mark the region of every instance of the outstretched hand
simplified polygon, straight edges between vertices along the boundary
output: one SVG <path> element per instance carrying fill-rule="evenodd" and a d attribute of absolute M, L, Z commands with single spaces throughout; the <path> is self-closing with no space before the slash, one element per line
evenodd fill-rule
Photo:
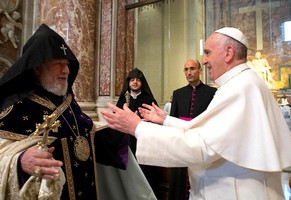
<path fill-rule="evenodd" d="M 128 108 L 127 104 L 124 104 L 123 109 L 121 109 L 114 105 L 110 103 L 107 104 L 111 111 L 106 110 L 102 110 L 100 111 L 104 118 L 107 122 L 109 127 L 113 129 L 117 130 L 121 132 L 126 133 L 133 135 L 135 134 L 135 130 L 138 124 L 141 120 L 139 116 Z"/>
<path fill-rule="evenodd" d="M 142 117 L 144 121 L 148 121 L 159 124 L 163 124 L 164 121 L 167 115 L 166 114 L 163 110 L 153 103 L 152 102 L 152 106 L 146 104 L 142 104 L 143 107 L 138 108 L 139 112 Z"/>

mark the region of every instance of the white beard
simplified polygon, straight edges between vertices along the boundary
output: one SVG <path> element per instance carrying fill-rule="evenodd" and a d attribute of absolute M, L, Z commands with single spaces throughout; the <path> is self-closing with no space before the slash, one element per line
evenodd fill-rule
<path fill-rule="evenodd" d="M 68 84 L 67 84 L 64 86 L 58 82 L 53 80 L 49 74 L 46 69 L 43 69 L 43 71 L 40 77 L 40 82 L 43 88 L 48 91 L 59 96 L 63 96 L 66 95 L 68 88 Z"/>

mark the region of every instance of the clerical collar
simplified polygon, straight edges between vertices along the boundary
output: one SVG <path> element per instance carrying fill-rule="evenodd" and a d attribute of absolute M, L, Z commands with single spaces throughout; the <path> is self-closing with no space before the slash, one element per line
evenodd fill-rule
<path fill-rule="evenodd" d="M 214 81 L 220 88 L 222 86 L 236 76 L 240 74 L 242 72 L 248 69 L 250 69 L 246 63 L 242 63 L 244 64 L 241 64 L 237 66 L 226 72 Z"/>
<path fill-rule="evenodd" d="M 200 80 L 198 84 L 195 86 L 194 86 L 189 83 L 189 86 L 194 89 L 197 89 L 202 86 L 202 81 Z"/>
<path fill-rule="evenodd" d="M 132 94 L 131 92 L 130 96 L 131 95 L 133 99 L 137 99 L 137 96 L 141 94 L 141 90 L 140 92 L 136 94 Z"/>

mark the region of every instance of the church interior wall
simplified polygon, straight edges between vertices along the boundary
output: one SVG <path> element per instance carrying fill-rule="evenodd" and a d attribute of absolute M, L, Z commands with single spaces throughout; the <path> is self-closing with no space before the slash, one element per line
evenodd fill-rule
<path fill-rule="evenodd" d="M 261 59 L 264 59 L 268 64 L 264 66 L 259 66 L 261 71 L 262 69 L 265 74 L 270 74 L 270 78 L 263 77 L 267 85 L 277 98 L 288 95 L 291 87 L 290 82 L 290 67 L 289 67 L 291 60 L 290 41 L 284 41 L 284 22 L 289 22 L 291 19 L 291 13 L 290 11 L 291 5 L 290 1 L 280 0 L 282 1 L 264 1 L 260 0 L 254 1 L 249 0 L 241 1 L 221 1 L 207 0 L 205 6 L 206 16 L 205 23 L 205 35 L 207 36 L 216 29 L 217 29 L 223 26 L 233 26 L 238 28 L 245 33 L 249 41 L 248 60 L 250 67 L 256 71 L 258 66 L 253 65 L 257 58 L 255 56 L 258 51 L 261 55 Z"/>
<path fill-rule="evenodd" d="M 137 41 L 135 44 L 135 65 L 139 67 L 145 74 L 148 80 L 150 86 L 157 101 L 162 105 L 168 101 L 174 89 L 181 87 L 187 84 L 183 71 L 182 71 L 185 61 L 190 58 L 195 58 L 201 61 L 200 46 L 200 40 L 202 40 L 202 30 L 203 8 L 201 11 L 201 5 L 203 5 L 201 1 L 192 1 L 184 0 L 182 1 L 166 1 L 144 6 L 140 8 L 136 9 L 138 21 L 136 27 L 136 32 Z M 204 79 L 204 73 L 201 78 Z"/>
<path fill-rule="evenodd" d="M 65 1 L 53 0 L 0 0 L 0 7 L 0 36 L 0 77 L 21 54 L 21 49 L 27 40 L 41 23 L 45 23 L 62 35 L 77 57 L 80 62 L 79 74 L 73 87 L 76 97 L 82 108 L 98 125 L 104 122 L 98 111 L 106 108 L 106 102 L 116 102 L 128 72 L 136 66 L 143 71 L 158 103 L 161 107 L 167 102 L 174 90 L 187 84 L 183 71 L 183 64 L 189 58 L 195 58 L 201 61 L 204 41 L 213 31 L 224 26 L 232 26 L 238 28 L 244 32 L 249 40 L 248 63 L 253 67 L 256 53 L 260 51 L 262 59 L 265 59 L 268 63 L 272 81 L 267 79 L 266 83 L 278 99 L 291 95 L 291 39 L 287 37 L 291 32 L 291 26 L 285 27 L 286 22 L 291 22 L 291 2 L 287 0 L 220 0 L 165 0 L 131 9 L 125 9 L 128 4 L 135 4 L 136 0 L 69 0 Z M 10 38 L 6 39 L 9 22 L 7 15 L 14 19 L 14 40 Z M 204 69 L 201 78 L 203 82 L 213 85 Z"/>
<path fill-rule="evenodd" d="M 5 19 L 5 8 L 11 16 L 13 9 L 20 13 L 21 17 L 17 21 L 23 25 L 22 29 L 15 27 L 15 36 L 19 38 L 16 49 L 9 40 L 4 43 L 4 36 L 0 33 L 0 61 L 1 65 L 0 75 L 6 70 L 21 53 L 22 46 L 40 23 L 46 23 L 57 31 L 64 37 L 79 59 L 81 66 L 74 88 L 78 102 L 88 105 L 98 116 L 98 110 L 105 108 L 108 101 L 116 102 L 127 74 L 132 68 L 139 67 L 145 74 L 159 105 L 166 103 L 174 90 L 187 84 L 182 69 L 185 60 L 191 57 L 196 58 L 201 61 L 203 44 L 207 36 L 213 31 L 223 26 L 233 26 L 239 28 L 246 33 L 250 43 L 248 58 L 249 63 L 255 59 L 255 52 L 260 51 L 263 58 L 268 61 L 273 81 L 271 87 L 277 97 L 288 95 L 291 87 L 290 75 L 291 71 L 291 42 L 283 40 L 283 23 L 291 20 L 290 1 L 285 0 L 275 1 L 253 0 L 236 1 L 226 0 L 222 1 L 208 0 L 191 1 L 187 0 L 173 0 L 161 1 L 131 9 L 125 9 L 127 5 L 135 3 L 134 0 L 65 1 L 49 0 L 35 0 L 31 1 L 3 0 L 0 5 L 1 9 L 0 17 Z M 205 69 L 200 79 L 208 84 L 212 84 Z M 1 28 L 4 26 L 2 20 Z"/>

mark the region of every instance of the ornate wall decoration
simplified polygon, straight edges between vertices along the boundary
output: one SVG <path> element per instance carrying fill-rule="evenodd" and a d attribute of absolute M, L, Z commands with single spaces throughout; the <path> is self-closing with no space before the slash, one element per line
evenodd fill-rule
<path fill-rule="evenodd" d="M 3 39 L 0 38 L 0 44 L 7 43 L 5 42 L 10 42 L 16 50 L 18 47 L 18 43 L 20 42 L 19 33 L 22 29 L 21 16 L 21 12 L 17 11 L 19 8 L 20 0 L 13 1 L 11 0 L 2 0 L 0 3 L 0 25 L 1 35 Z"/>
<path fill-rule="evenodd" d="M 284 22 L 291 21 L 291 5 L 290 1 L 284 0 L 279 1 L 273 0 L 272 1 L 266 0 L 245 0 L 241 1 L 221 0 L 207 0 L 205 5 L 206 5 L 205 11 L 206 37 L 215 30 L 224 26 L 232 26 L 238 28 L 244 32 L 249 40 L 248 62 L 251 67 L 256 59 L 256 54 L 260 54 L 260 59 L 265 61 L 260 63 L 269 63 L 265 66 L 267 75 L 270 70 L 270 76 L 268 78 L 262 77 L 270 89 L 275 90 L 285 90 L 291 88 L 290 81 L 291 51 L 291 41 L 284 41 Z"/>
<path fill-rule="evenodd" d="M 0 59 L 0 78 L 7 71 L 12 64 L 12 63 L 17 57 L 19 53 L 20 46 L 22 25 L 21 20 L 21 12 L 19 11 L 21 6 L 21 1 L 19 0 L 1 0 L 0 3 Z"/>

